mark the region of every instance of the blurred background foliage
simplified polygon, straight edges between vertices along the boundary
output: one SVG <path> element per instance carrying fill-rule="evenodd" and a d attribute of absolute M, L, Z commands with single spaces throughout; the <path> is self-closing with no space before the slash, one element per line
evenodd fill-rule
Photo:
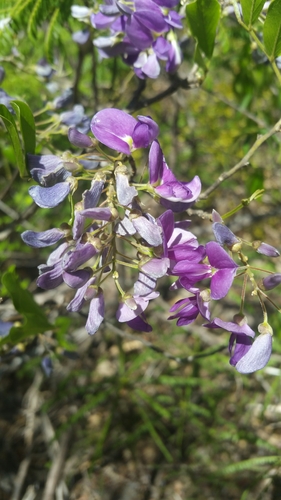
<path fill-rule="evenodd" d="M 1 215 L 0 250 L 1 274 L 8 273 L 2 283 L 0 313 L 3 321 L 23 322 L 28 308 L 34 308 L 34 320 L 39 303 L 43 317 L 55 327 L 44 332 L 35 326 L 28 339 L 15 338 L 15 349 L 4 344 L 0 367 L 1 382 L 0 441 L 0 499 L 41 498 L 58 454 L 62 461 L 55 498 L 116 500 L 183 499 L 276 500 L 280 498 L 281 479 L 280 474 L 280 362 L 281 358 L 280 317 L 269 304 L 269 314 L 274 333 L 274 353 L 268 367 L 252 375 L 242 376 L 229 366 L 227 349 L 228 335 L 202 329 L 200 322 L 181 329 L 166 320 L 170 306 L 184 294 L 169 291 L 169 281 L 160 282 L 161 299 L 150 307 L 149 316 L 154 333 L 137 335 L 129 329 L 120 330 L 113 320 L 118 297 L 109 288 L 108 321 L 94 338 L 87 338 L 83 326 L 85 318 L 66 314 L 65 306 L 72 293 L 62 285 L 57 291 L 44 292 L 36 288 L 37 266 L 46 261 L 49 249 L 33 249 L 23 244 L 20 235 L 24 229 L 45 230 L 69 219 L 67 202 L 51 210 L 36 208 L 27 192 L 32 181 L 20 179 L 5 129 L 0 125 L 0 205 Z M 259 135 L 270 129 L 280 119 L 281 95 L 277 80 L 271 67 L 233 15 L 222 15 L 213 54 L 206 77 L 199 88 L 181 90 L 137 112 L 150 115 L 160 126 L 160 141 L 168 163 L 179 179 L 188 180 L 197 174 L 201 178 L 204 192 L 221 174 L 234 166 L 245 154 Z M 118 58 L 100 61 L 91 44 L 82 50 L 72 39 L 72 34 L 84 26 L 70 16 L 71 0 L 38 1 L 2 2 L 0 22 L 11 14 L 12 22 L 0 30 L 0 64 L 6 72 L 1 86 L 9 96 L 26 101 L 34 112 L 38 136 L 37 153 L 72 150 L 67 138 L 67 129 L 55 116 L 81 103 L 89 117 L 104 107 L 127 108 L 138 86 L 137 78 Z M 235 234 L 247 240 L 260 239 L 280 248 L 280 134 L 276 134 L 258 149 L 247 166 L 221 185 L 208 198 L 197 203 L 192 216 L 192 229 L 202 243 L 213 239 L 210 221 L 196 212 L 200 210 L 209 215 L 214 207 L 222 216 L 258 189 L 265 189 L 264 195 L 226 221 Z M 230 319 L 239 309 L 241 283 L 236 284 L 223 303 L 215 303 L 214 315 Z M 178 71 L 184 78 L 193 68 L 194 41 L 185 23 L 183 38 L 184 62 Z M 148 80 L 143 94 L 148 99 L 169 87 L 169 77 L 164 74 L 157 80 Z M 70 87 L 73 91 L 72 100 L 61 110 L 39 111 Z M 262 318 L 259 305 L 248 295 L 247 310 L 250 325 L 255 328 Z M 45 356 L 51 357 L 54 368 L 49 378 L 42 373 L 41 363 Z M 48 77 L 38 75 L 38 62 L 43 60 L 54 70 Z M 14 294 L 22 298 L 21 309 L 12 307 L 10 284 L 15 279 Z M 272 266 L 259 256 L 252 255 L 255 267 Z M 27 458 L 28 466 L 21 484 L 20 467 Z M 48 119 L 53 125 L 52 134 L 45 133 Z M 280 305 L 278 288 L 271 296 Z M 281 272 L 279 261 L 274 269 Z"/>

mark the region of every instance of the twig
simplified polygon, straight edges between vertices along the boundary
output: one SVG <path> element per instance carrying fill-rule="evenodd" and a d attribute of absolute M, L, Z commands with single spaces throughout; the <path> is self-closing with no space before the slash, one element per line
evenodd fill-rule
<path fill-rule="evenodd" d="M 41 371 L 37 371 L 34 379 L 32 384 L 28 390 L 24 398 L 24 405 L 26 408 L 24 411 L 26 418 L 26 425 L 24 431 L 24 437 L 26 445 L 26 457 L 21 463 L 15 481 L 14 488 L 11 500 L 19 500 L 21 491 L 26 477 L 31 460 L 31 454 L 33 443 L 33 439 L 36 421 L 35 416 L 40 403 L 39 392 L 40 386 L 43 379 L 43 375 Z"/>
<path fill-rule="evenodd" d="M 201 353 L 192 355 L 185 357 L 179 357 L 175 356 L 164 350 L 152 343 L 144 339 L 139 336 L 129 334 L 114 326 L 110 322 L 106 321 L 106 327 L 114 333 L 121 337 L 126 338 L 132 340 L 137 340 L 150 349 L 164 356 L 168 359 L 174 360 L 178 363 L 183 364 L 189 364 L 196 360 L 196 359 L 206 357 L 222 351 L 227 348 L 227 345 L 223 344 L 210 351 L 205 351 Z"/>
<path fill-rule="evenodd" d="M 224 181 L 232 176 L 238 171 L 245 166 L 249 165 L 249 160 L 257 150 L 264 142 L 275 134 L 280 132 L 281 122 L 281 118 L 273 127 L 270 131 L 263 135 L 259 135 L 257 139 L 246 155 L 232 168 L 228 171 L 221 174 L 217 180 L 204 192 L 200 195 L 199 200 L 205 199 Z"/>
<path fill-rule="evenodd" d="M 59 448 L 58 452 L 53 462 L 47 478 L 45 488 L 43 493 L 42 500 L 53 500 L 56 488 L 59 482 L 60 478 L 64 465 L 69 443 L 71 434 L 72 434 L 72 429 L 69 429 L 62 437 Z"/>
<path fill-rule="evenodd" d="M 171 95 L 179 89 L 183 89 L 187 90 L 198 87 L 202 82 L 198 77 L 194 76 L 192 72 L 192 76 L 184 79 L 180 78 L 177 74 L 171 76 L 172 83 L 167 89 L 151 98 L 146 99 L 144 98 L 133 103 L 132 101 L 129 103 L 128 108 L 132 113 L 144 107 L 147 107 L 156 102 L 163 100 L 167 96 Z M 131 105 L 134 104 L 134 106 Z"/>

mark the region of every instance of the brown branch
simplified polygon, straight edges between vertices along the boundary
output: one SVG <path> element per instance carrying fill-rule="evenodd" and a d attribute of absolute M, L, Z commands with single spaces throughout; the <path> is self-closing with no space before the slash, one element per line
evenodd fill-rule
<path fill-rule="evenodd" d="M 281 131 L 281 118 L 272 128 L 267 134 L 259 135 L 257 139 L 246 155 L 232 168 L 228 171 L 221 174 L 217 180 L 204 192 L 200 196 L 198 200 L 207 199 L 210 194 L 224 181 L 232 176 L 242 168 L 248 165 L 250 159 L 260 146 L 268 139 L 277 133 Z"/>

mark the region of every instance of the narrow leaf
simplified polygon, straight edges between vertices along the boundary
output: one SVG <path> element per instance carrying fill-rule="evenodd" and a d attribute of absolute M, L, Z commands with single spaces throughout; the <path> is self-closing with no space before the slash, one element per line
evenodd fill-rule
<path fill-rule="evenodd" d="M 10 102 L 16 114 L 20 124 L 21 132 L 24 144 L 25 153 L 34 154 L 35 150 L 36 143 L 35 124 L 34 118 L 31 110 L 25 101 L 15 100 Z"/>
<path fill-rule="evenodd" d="M 272 60 L 281 55 L 281 0 L 274 0 L 269 6 L 267 15 L 264 23 L 263 30 L 263 35 L 265 48 L 269 57 Z"/>
<path fill-rule="evenodd" d="M 52 50 L 54 38 L 54 33 L 60 11 L 60 10 L 61 9 L 57 8 L 52 15 L 47 31 L 45 38 L 44 46 L 47 60 L 52 63 L 53 58 L 52 54 Z"/>
<path fill-rule="evenodd" d="M 197 40 L 200 48 L 209 60 L 212 56 L 216 35 L 216 31 L 220 16 L 220 6 L 217 0 L 195 0 L 197 1 L 186 6 L 186 13 L 190 28 L 193 35 Z"/>
<path fill-rule="evenodd" d="M 265 2 L 265 0 L 241 0 L 241 3 L 243 15 L 243 19 L 245 23 L 249 26 L 251 26 L 258 18 L 261 12 Z"/>
<path fill-rule="evenodd" d="M 17 165 L 19 169 L 20 175 L 22 177 L 28 177 L 28 174 L 26 166 L 25 158 L 21 143 L 17 129 L 15 121 L 13 116 L 6 106 L 0 103 L 0 116 L 2 119 L 10 137 L 15 154 Z"/>

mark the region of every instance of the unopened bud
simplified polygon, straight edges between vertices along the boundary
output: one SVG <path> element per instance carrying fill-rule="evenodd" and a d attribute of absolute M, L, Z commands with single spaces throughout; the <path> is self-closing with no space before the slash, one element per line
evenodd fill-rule
<path fill-rule="evenodd" d="M 223 223 L 223 220 L 219 213 L 214 209 L 212 211 L 212 219 L 214 223 L 218 222 L 219 223 Z"/>
<path fill-rule="evenodd" d="M 252 247 L 259 253 L 270 257 L 276 257 L 280 256 L 280 254 L 278 250 L 274 247 L 266 243 L 259 241 L 255 241 L 252 243 Z"/>
<path fill-rule="evenodd" d="M 213 231 L 216 239 L 220 245 L 224 246 L 224 245 L 228 247 L 230 249 L 237 252 L 238 251 L 240 251 L 242 245 L 241 242 L 227 226 L 216 221 L 213 225 Z M 236 248 L 236 250 L 233 250 L 233 248 Z"/>
<path fill-rule="evenodd" d="M 281 275 L 280 273 L 276 273 L 268 276 L 263 279 L 260 285 L 260 288 L 263 290 L 270 290 L 278 286 L 281 282 Z"/>
<path fill-rule="evenodd" d="M 77 130 L 73 127 L 70 127 L 68 131 L 68 138 L 71 143 L 78 147 L 83 148 L 88 148 L 93 146 L 93 144 L 91 138 L 85 134 L 82 133 Z"/>

